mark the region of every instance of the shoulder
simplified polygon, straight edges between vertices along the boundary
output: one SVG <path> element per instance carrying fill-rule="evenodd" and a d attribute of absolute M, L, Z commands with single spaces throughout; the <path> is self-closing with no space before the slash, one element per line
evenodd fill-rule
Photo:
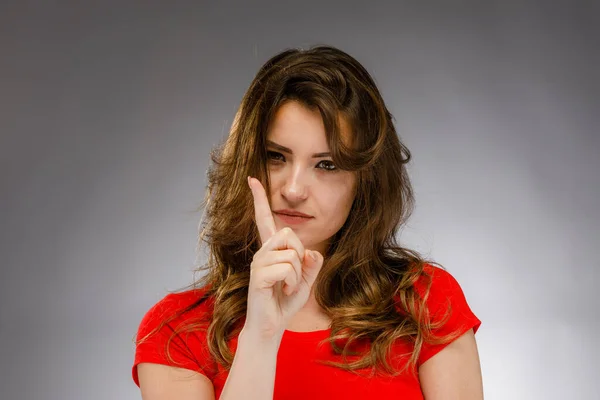
<path fill-rule="evenodd" d="M 148 311 L 149 314 L 163 315 L 174 312 L 183 311 L 188 308 L 197 306 L 199 308 L 205 310 L 209 308 L 212 302 L 212 298 L 208 296 L 208 292 L 207 288 L 201 288 L 199 289 L 193 289 L 180 292 L 172 292 L 167 294 L 150 308 Z"/>
<path fill-rule="evenodd" d="M 455 294 L 459 291 L 462 295 L 462 289 L 459 283 L 451 273 L 444 269 L 431 264 L 425 264 L 421 276 L 414 285 L 416 291 L 421 295 L 438 300 L 442 297 Z"/>
<path fill-rule="evenodd" d="M 440 323 L 431 332 L 437 337 L 457 337 L 472 329 L 474 333 L 479 329 L 481 322 L 469 305 L 463 289 L 457 280 L 451 273 L 444 269 L 427 263 L 422 275 L 415 285 L 415 289 L 424 300 L 430 323 Z M 435 344 L 431 343 L 425 343 L 419 358 L 419 364 L 430 358 L 450 343 Z"/>
<path fill-rule="evenodd" d="M 435 281 L 437 285 L 446 285 L 454 283 L 457 283 L 456 279 L 452 275 L 452 274 L 445 269 L 432 264 L 426 263 L 423 268 L 423 272 L 419 281 L 415 285 L 420 288 L 420 286 L 426 284 L 428 279 Z"/>
<path fill-rule="evenodd" d="M 208 297 L 208 293 L 207 288 L 200 288 L 174 293 L 168 293 L 156 303 L 150 307 L 141 320 L 138 332 L 138 340 L 167 321 L 169 325 L 176 326 L 188 320 L 202 317 L 211 312 L 212 306 L 212 299 Z"/>
<path fill-rule="evenodd" d="M 139 385 L 137 366 L 142 363 L 152 363 L 178 367 L 202 373 L 210 378 L 216 373 L 216 365 L 211 358 L 207 345 L 206 328 L 212 314 L 212 298 L 207 296 L 209 292 L 205 289 L 195 289 L 177 293 L 169 293 L 162 298 L 147 311 L 140 322 L 137 333 L 134 361 L 132 372 L 135 383 Z M 194 329 L 186 330 L 192 324 Z"/>
<path fill-rule="evenodd" d="M 444 269 L 430 264 L 425 264 L 421 275 L 413 285 L 414 290 L 422 300 L 429 322 L 434 323 L 439 322 L 442 326 L 437 329 L 435 333 L 444 335 L 456 330 L 462 330 L 466 326 L 472 327 L 476 333 L 481 323 L 472 310 L 468 302 L 462 287 L 457 280 L 451 273 Z"/>

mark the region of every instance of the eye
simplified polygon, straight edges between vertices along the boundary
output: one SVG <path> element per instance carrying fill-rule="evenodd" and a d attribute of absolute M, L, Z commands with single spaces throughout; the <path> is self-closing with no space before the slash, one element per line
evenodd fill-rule
<path fill-rule="evenodd" d="M 285 161 L 285 157 L 280 153 L 272 151 L 267 151 L 267 157 L 269 160 L 276 161 Z M 279 158 L 280 157 L 282 158 Z"/>
<path fill-rule="evenodd" d="M 328 160 L 324 160 L 318 163 L 320 164 L 317 165 L 322 165 L 325 167 L 321 169 L 323 169 L 329 171 L 336 171 L 337 169 L 337 168 L 333 162 Z"/>

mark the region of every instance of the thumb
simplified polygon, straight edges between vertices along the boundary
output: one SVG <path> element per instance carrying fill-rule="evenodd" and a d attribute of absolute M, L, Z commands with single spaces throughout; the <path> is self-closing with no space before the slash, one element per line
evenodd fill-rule
<path fill-rule="evenodd" d="M 305 255 L 304 260 L 305 260 L 302 271 L 303 276 L 307 283 L 309 288 L 313 285 L 321 269 L 323 262 L 323 258 L 321 254 L 317 251 L 305 250 Z"/>
<path fill-rule="evenodd" d="M 306 263 L 308 268 L 313 269 L 319 269 L 323 262 L 323 257 L 318 251 L 312 250 L 305 250 L 305 258 L 308 262 Z"/>

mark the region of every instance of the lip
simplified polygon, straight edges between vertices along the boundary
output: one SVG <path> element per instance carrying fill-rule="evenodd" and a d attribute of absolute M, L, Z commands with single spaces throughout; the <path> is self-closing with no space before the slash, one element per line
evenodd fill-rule
<path fill-rule="evenodd" d="M 303 213 L 297 211 L 286 209 L 277 210 L 273 211 L 273 212 L 280 220 L 289 225 L 294 225 L 301 224 L 308 221 L 313 218 L 313 217 Z"/>
<path fill-rule="evenodd" d="M 282 213 L 274 212 L 274 215 L 286 224 L 290 225 L 294 225 L 301 224 L 310 220 L 312 217 L 295 216 L 291 215 L 287 215 Z"/>
<path fill-rule="evenodd" d="M 286 209 L 282 209 L 280 210 L 276 210 L 274 211 L 275 213 L 284 215 L 289 216 L 299 217 L 308 218 L 312 218 L 312 217 L 308 215 L 297 211 Z"/>

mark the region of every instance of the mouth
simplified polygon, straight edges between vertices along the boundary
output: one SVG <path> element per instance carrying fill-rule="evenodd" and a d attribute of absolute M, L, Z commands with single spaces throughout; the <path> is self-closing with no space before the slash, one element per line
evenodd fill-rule
<path fill-rule="evenodd" d="M 286 223 L 291 224 L 299 224 L 307 221 L 313 218 L 314 217 L 307 216 L 295 215 L 291 215 L 283 213 L 274 212 L 275 215 L 281 220 Z"/>

